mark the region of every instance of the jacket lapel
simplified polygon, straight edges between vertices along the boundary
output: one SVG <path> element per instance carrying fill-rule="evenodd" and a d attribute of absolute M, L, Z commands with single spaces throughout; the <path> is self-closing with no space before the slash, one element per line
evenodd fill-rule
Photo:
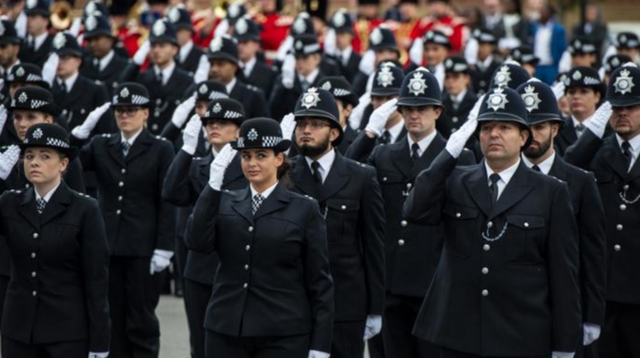
<path fill-rule="evenodd" d="M 254 220 L 258 220 L 260 217 L 264 216 L 281 209 L 283 207 L 289 202 L 289 194 L 282 184 L 280 182 L 269 196 L 262 204 L 257 211 L 254 216 Z M 252 198 L 250 198 L 249 202 L 251 207 L 251 202 Z"/>
<path fill-rule="evenodd" d="M 120 133 L 113 133 L 109 139 L 108 144 L 108 151 L 115 161 L 119 163 L 123 167 L 125 163 L 123 152 L 122 154 L 122 149 L 121 145 L 122 137 Z"/>
<path fill-rule="evenodd" d="M 495 218 L 497 216 L 510 208 L 518 202 L 534 188 L 529 182 L 530 171 L 522 161 L 521 161 L 516 171 L 493 207 L 489 219 Z M 488 191 L 488 181 L 487 183 L 487 193 Z"/>
<path fill-rule="evenodd" d="M 350 179 L 350 173 L 348 173 L 344 159 L 336 150 L 335 154 L 335 158 L 327 177 L 321 188 L 318 200 L 321 203 L 332 196 L 346 185 Z"/>
<path fill-rule="evenodd" d="M 67 206 L 71 203 L 71 194 L 66 184 L 62 182 L 45 207 L 44 210 L 40 216 L 40 225 L 43 226 L 61 214 L 65 211 Z"/>
<path fill-rule="evenodd" d="M 202 159 L 199 164 L 199 173 L 201 180 L 202 184 L 205 185 L 208 181 L 210 173 L 210 166 L 212 162 L 214 159 L 213 153 L 209 151 L 209 154 Z"/>
<path fill-rule="evenodd" d="M 567 178 L 566 171 L 566 167 L 565 163 L 560 157 L 557 153 L 554 159 L 554 161 L 548 174 L 549 175 L 561 180 L 564 180 L 564 178 Z"/>
<path fill-rule="evenodd" d="M 565 122 L 564 128 L 561 132 L 562 137 L 564 138 L 567 143 L 573 143 L 577 141 L 577 137 L 574 126 L 572 118 L 568 118 Z"/>
<path fill-rule="evenodd" d="M 245 187 L 240 193 L 233 201 L 232 207 L 234 211 L 235 211 L 240 215 L 246 219 L 252 226 L 254 222 L 254 218 L 252 212 L 252 205 L 251 190 L 249 186 Z"/>
<path fill-rule="evenodd" d="M 411 175 L 412 179 L 416 177 L 421 171 L 427 168 L 444 148 L 446 144 L 446 140 L 438 133 L 437 133 L 433 140 L 422 155 L 416 162 L 413 168 Z"/>
<path fill-rule="evenodd" d="M 37 212 L 34 189 L 31 188 L 24 192 L 21 204 L 18 210 L 21 215 L 38 231 L 40 227 L 40 222 L 39 213 Z"/>
<path fill-rule="evenodd" d="M 464 181 L 465 187 L 472 199 L 480 209 L 487 217 L 491 215 L 491 199 L 489 194 L 487 174 L 483 161 L 480 164 L 476 165 L 476 170 L 470 172 Z"/>
<path fill-rule="evenodd" d="M 151 134 L 144 128 L 131 147 L 128 154 L 125 158 L 126 162 L 130 162 L 138 156 L 142 155 L 153 142 L 153 138 Z"/>
<path fill-rule="evenodd" d="M 610 136 L 603 145 L 603 157 L 608 159 L 604 162 L 608 165 L 622 178 L 628 178 L 628 169 L 621 150 L 618 144 L 615 136 Z"/>
<path fill-rule="evenodd" d="M 392 152 L 393 150 L 392 158 L 394 158 L 393 163 L 403 174 L 406 177 L 411 177 L 415 162 L 414 163 L 411 157 L 411 150 L 409 146 L 408 140 L 403 140 L 398 143 L 392 144 L 393 147 Z"/>
<path fill-rule="evenodd" d="M 303 155 L 299 155 L 292 160 L 293 164 L 292 177 L 294 184 L 301 192 L 317 199 L 319 197 L 319 193 L 317 191 L 317 187 L 315 183 L 310 169 Z"/>

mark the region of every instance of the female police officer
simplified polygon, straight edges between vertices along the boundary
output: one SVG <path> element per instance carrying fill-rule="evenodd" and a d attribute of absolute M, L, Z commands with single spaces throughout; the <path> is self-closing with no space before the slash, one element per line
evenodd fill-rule
<path fill-rule="evenodd" d="M 41 357 L 66 358 L 107 357 L 109 348 L 109 309 L 107 301 L 108 277 L 108 249 L 103 221 L 96 201 L 70 189 L 62 179 L 62 175 L 77 154 L 77 150 L 69 145 L 69 139 L 64 129 L 54 124 L 38 124 L 30 127 L 20 147 L 24 153 L 24 172 L 34 187 L 24 191 L 12 190 L 4 193 L 0 199 L 0 234 L 6 236 L 12 264 L 12 275 L 5 302 L 6 308 L 2 323 L 2 355 L 7 358 L 37 358 Z"/>
<path fill-rule="evenodd" d="M 241 167 L 251 186 L 239 191 L 221 191 L 225 171 L 236 155 L 228 144 L 216 157 L 211 166 L 209 182 L 197 202 L 186 235 L 187 244 L 190 249 L 206 252 L 216 251 L 221 259 L 205 320 L 207 357 L 265 358 L 286 357 L 292 358 L 327 357 L 330 350 L 333 313 L 333 285 L 329 270 L 326 233 L 325 225 L 316 202 L 287 190 L 281 180 L 286 167 L 284 152 L 292 142 L 283 139 L 278 123 L 269 118 L 256 118 L 244 122 L 241 126 L 238 141 L 229 144 L 241 152 Z"/>

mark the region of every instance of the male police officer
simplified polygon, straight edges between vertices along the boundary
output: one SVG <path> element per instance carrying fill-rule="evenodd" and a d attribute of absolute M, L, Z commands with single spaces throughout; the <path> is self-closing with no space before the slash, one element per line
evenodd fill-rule
<path fill-rule="evenodd" d="M 526 122 L 527 110 L 519 94 L 509 88 L 493 88 L 482 102 L 477 120 L 472 116 L 449 140 L 445 148 L 428 169 L 418 175 L 413 189 L 404 205 L 403 213 L 410 220 L 432 225 L 443 223 L 445 230 L 443 252 L 414 329 L 415 334 L 441 347 L 441 357 L 572 357 L 578 342 L 581 324 L 578 278 L 578 248 L 577 229 L 566 185 L 555 179 L 532 172 L 520 159 L 521 149 L 527 148 L 532 139 Z M 477 165 L 456 167 L 457 159 L 479 122 L 479 138 L 485 161 Z"/>

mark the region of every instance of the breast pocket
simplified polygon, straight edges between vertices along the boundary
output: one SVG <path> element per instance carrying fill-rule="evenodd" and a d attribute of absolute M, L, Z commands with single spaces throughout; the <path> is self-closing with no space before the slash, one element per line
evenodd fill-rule
<path fill-rule="evenodd" d="M 524 215 L 507 215 L 506 219 L 508 227 L 505 232 L 504 237 L 500 238 L 505 241 L 507 258 L 507 262 L 525 264 L 535 264 L 539 263 L 541 249 L 544 245 L 544 241 L 546 233 L 546 227 L 544 218 L 538 216 Z"/>
<path fill-rule="evenodd" d="M 478 239 L 480 234 L 477 223 L 477 219 L 479 215 L 479 209 L 458 205 L 447 205 L 443 208 L 445 231 L 445 236 L 444 249 L 447 253 L 464 258 L 468 257 L 470 248 L 474 240 Z"/>
<path fill-rule="evenodd" d="M 360 202 L 356 200 L 344 199 L 328 199 L 325 204 L 326 206 L 324 210 L 325 217 L 327 224 L 328 238 L 330 242 L 347 245 L 351 245 L 354 244 L 347 239 L 351 238 L 355 238 L 356 223 L 357 223 L 360 206 Z"/>

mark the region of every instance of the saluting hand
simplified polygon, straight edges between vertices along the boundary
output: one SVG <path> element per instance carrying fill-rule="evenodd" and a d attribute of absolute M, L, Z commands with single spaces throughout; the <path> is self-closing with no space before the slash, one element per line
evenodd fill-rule
<path fill-rule="evenodd" d="M 296 127 L 295 115 L 292 113 L 288 113 L 290 114 L 285 115 L 282 120 L 280 124 L 283 136 L 283 139 L 291 140 L 293 136 L 294 131 Z"/>
<path fill-rule="evenodd" d="M 227 144 L 218 154 L 215 158 L 210 167 L 210 175 L 208 184 L 213 190 L 220 191 L 222 186 L 225 172 L 228 167 L 233 160 L 237 152 L 237 151 L 232 148 L 230 144 Z"/>
<path fill-rule="evenodd" d="M 471 111 L 466 122 L 461 126 L 459 130 L 452 134 L 447 142 L 445 149 L 455 158 L 458 158 L 467 142 L 474 133 L 478 125 L 477 118 L 480 106 L 485 96 L 482 96 L 476 103 L 474 107 Z"/>
<path fill-rule="evenodd" d="M 591 121 L 586 121 L 585 125 L 591 132 L 599 138 L 603 138 L 605 131 L 607 125 L 613 113 L 612 108 L 610 102 L 606 101 L 598 108 L 593 116 Z"/>
<path fill-rule="evenodd" d="M 354 130 L 358 130 L 360 127 L 365 109 L 370 105 L 371 101 L 371 97 L 370 92 L 365 92 L 359 99 L 358 105 L 354 108 L 348 120 L 350 127 Z"/>
<path fill-rule="evenodd" d="M 20 148 L 16 145 L 11 145 L 4 153 L 0 154 L 0 178 L 5 181 L 18 161 L 20 157 Z"/>
<path fill-rule="evenodd" d="M 71 132 L 72 135 L 77 138 L 83 140 L 89 138 L 90 134 L 96 126 L 101 117 L 107 112 L 112 103 L 108 102 L 101 106 L 96 108 L 89 114 L 85 120 L 82 125 L 75 127 Z"/>
<path fill-rule="evenodd" d="M 292 89 L 294 85 L 295 77 L 295 58 L 292 54 L 288 54 L 285 58 L 283 62 L 282 69 L 282 85 L 288 89 Z"/>
<path fill-rule="evenodd" d="M 180 104 L 174 111 L 171 121 L 177 128 L 181 128 L 187 120 L 188 116 L 195 107 L 196 101 L 196 95 L 194 94 L 189 98 L 185 101 Z"/>
<path fill-rule="evenodd" d="M 201 118 L 196 114 L 194 114 L 189 121 L 183 132 L 183 143 L 182 150 L 186 152 L 191 155 L 194 155 L 195 153 L 198 141 L 198 138 L 202 129 L 202 125 Z"/>
<path fill-rule="evenodd" d="M 136 65 L 141 66 L 145 61 L 147 57 L 151 47 L 150 40 L 146 40 L 140 47 L 136 52 L 133 57 L 133 61 Z"/>
<path fill-rule="evenodd" d="M 397 104 L 398 100 L 395 98 L 386 102 L 375 110 L 373 112 L 370 117 L 369 122 L 366 127 L 365 131 L 374 135 L 378 137 L 382 136 L 385 126 L 392 114 L 396 112 L 398 108 Z"/>
<path fill-rule="evenodd" d="M 565 95 L 565 90 L 566 86 L 565 86 L 563 81 L 558 81 L 558 82 L 554 84 L 551 88 L 555 96 L 556 100 L 558 100 L 561 98 Z"/>
<path fill-rule="evenodd" d="M 4 105 L 0 105 L 0 134 L 2 134 L 7 117 L 7 111 Z"/>

